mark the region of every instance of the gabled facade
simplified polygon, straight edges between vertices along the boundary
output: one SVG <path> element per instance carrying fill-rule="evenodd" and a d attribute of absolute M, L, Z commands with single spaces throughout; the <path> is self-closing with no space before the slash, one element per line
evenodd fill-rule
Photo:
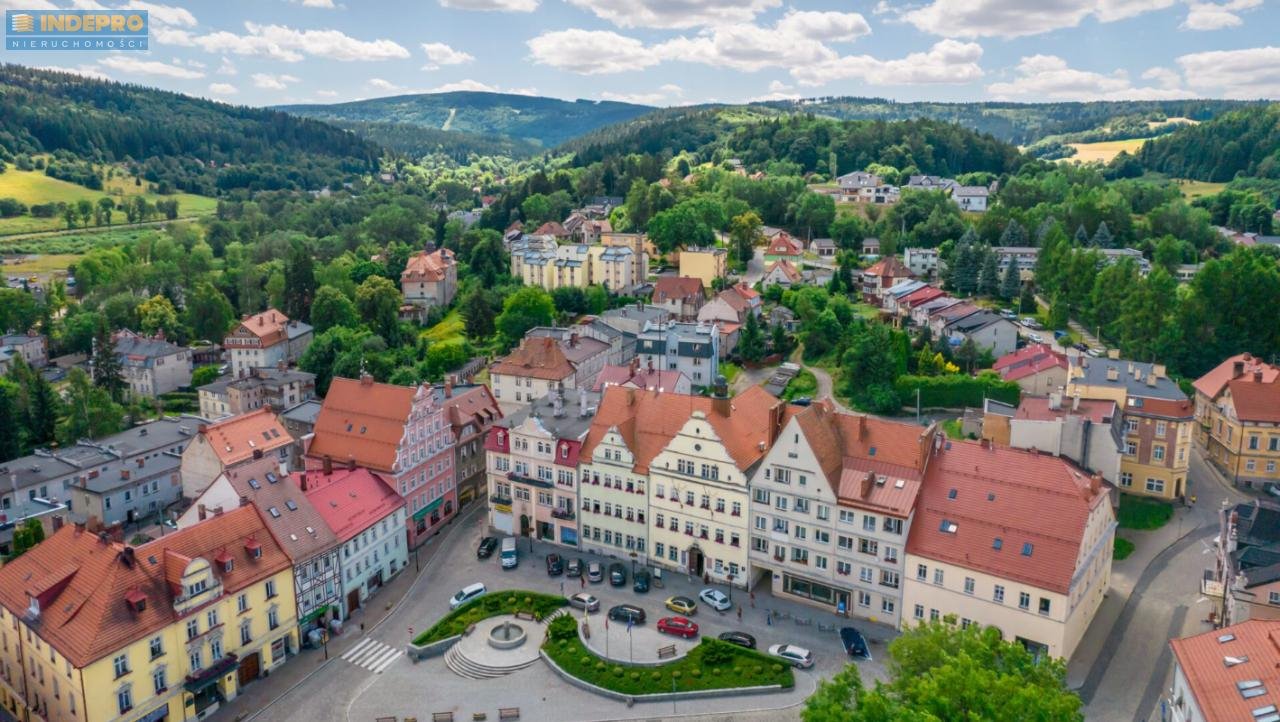
<path fill-rule="evenodd" d="M 232 376 L 238 378 L 254 368 L 277 367 L 282 363 L 287 366 L 296 364 L 309 345 L 313 337 L 312 326 L 290 318 L 273 308 L 245 318 L 223 341 Z"/>
<path fill-rule="evenodd" d="M 1245 353 L 1227 359 L 1195 382 L 1195 408 L 1197 440 L 1209 459 L 1235 483 L 1249 488 L 1280 481 L 1280 368 Z"/>
<path fill-rule="evenodd" d="M 716 324 L 688 323 L 647 324 L 637 338 L 636 359 L 641 366 L 663 371 L 678 371 L 691 381 L 694 388 L 711 386 L 719 375 L 720 335 Z"/>
<path fill-rule="evenodd" d="M 432 388 L 438 402 L 443 408 L 454 439 L 454 465 L 459 506 L 485 496 L 486 484 L 485 468 L 486 464 L 484 445 L 489 428 L 504 415 L 488 387 L 482 384 L 456 385 L 450 382 Z"/>
<path fill-rule="evenodd" d="M 204 492 L 217 476 L 228 469 L 262 458 L 273 459 L 279 466 L 287 464 L 293 440 L 268 406 L 257 410 L 199 426 L 195 437 L 182 453 L 181 473 L 184 498 L 194 499 Z"/>
<path fill-rule="evenodd" d="M 679 277 L 665 276 L 658 279 L 655 284 L 651 299 L 652 305 L 661 307 L 678 319 L 687 321 L 696 319 L 698 314 L 706 300 L 701 279 L 681 276 Z"/>
<path fill-rule="evenodd" d="M 444 307 L 451 303 L 457 291 L 457 268 L 456 257 L 453 251 L 441 248 L 432 252 L 423 251 L 409 258 L 400 280 L 401 289 L 405 303 L 421 308 Z"/>
<path fill-rule="evenodd" d="M 162 334 L 151 337 L 123 330 L 112 335 L 116 355 L 120 363 L 122 376 L 132 396 L 140 398 L 154 398 L 191 384 L 192 368 L 191 350 L 167 342 Z"/>
<path fill-rule="evenodd" d="M 1280 621 L 1253 620 L 1239 623 L 1184 638 L 1171 640 L 1173 663 L 1173 679 L 1168 698 L 1169 719 L 1173 722 L 1265 722 L 1275 719 L 1280 701 L 1280 688 L 1273 673 L 1280 664 Z"/>
<path fill-rule="evenodd" d="M 782 232 L 771 238 L 764 252 L 764 259 L 766 263 L 785 260 L 798 263 L 803 255 L 804 248 L 803 243 L 786 232 Z"/>
<path fill-rule="evenodd" d="M 315 374 L 294 369 L 282 368 L 255 368 L 243 378 L 226 378 L 198 388 L 198 393 L 201 415 L 209 419 L 217 419 L 249 412 L 268 405 L 275 409 L 288 409 L 315 396 Z"/>

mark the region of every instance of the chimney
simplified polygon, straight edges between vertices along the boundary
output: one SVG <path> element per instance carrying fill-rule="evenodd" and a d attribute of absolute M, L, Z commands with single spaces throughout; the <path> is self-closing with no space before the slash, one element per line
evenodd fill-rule
<path fill-rule="evenodd" d="M 1232 378 L 1238 377 L 1242 375 L 1244 371 L 1244 361 L 1238 360 L 1233 363 L 1233 369 Z"/>
<path fill-rule="evenodd" d="M 980 447 L 984 449 L 989 449 L 991 445 L 990 440 L 984 436 L 980 441 Z"/>
<path fill-rule="evenodd" d="M 373 385 L 374 380 L 372 376 L 366 373 L 362 373 L 360 380 L 361 385 L 368 387 Z"/>
<path fill-rule="evenodd" d="M 51 518 L 51 524 L 53 532 L 57 533 L 56 532 L 63 528 L 64 524 L 64 517 L 61 515 L 53 515 Z"/>
<path fill-rule="evenodd" d="M 1263 379 L 1263 373 L 1261 369 L 1255 369 L 1253 373 L 1253 379 L 1254 383 L 1262 383 Z"/>
<path fill-rule="evenodd" d="M 860 497 L 865 498 L 869 495 L 874 485 L 875 476 L 873 472 L 867 471 L 859 482 L 859 493 Z"/>
<path fill-rule="evenodd" d="M 585 418 L 589 415 L 587 391 L 583 390 L 580 390 L 579 395 L 580 417 Z M 631 392 L 629 392 L 628 405 L 630 405 L 633 398 Z"/>
<path fill-rule="evenodd" d="M 1079 391 L 1073 396 L 1072 405 L 1072 411 L 1079 411 L 1080 399 Z"/>
<path fill-rule="evenodd" d="M 123 468 L 120 472 L 120 478 L 123 480 L 129 480 L 130 476 L 130 472 Z"/>
<path fill-rule="evenodd" d="M 1102 480 L 1102 476 L 1095 472 L 1090 478 L 1089 491 L 1090 489 L 1091 494 L 1096 495 L 1100 492 Z"/>
<path fill-rule="evenodd" d="M 265 325 L 265 319 L 263 316 L 259 316 L 259 326 L 261 327 Z"/>
<path fill-rule="evenodd" d="M 136 464 L 138 468 L 143 468 L 145 464 L 145 457 L 140 456 L 136 460 Z"/>
<path fill-rule="evenodd" d="M 86 525 L 84 521 L 76 521 L 73 525 L 76 536 L 77 535 L 84 533 L 86 529 Z"/>
<path fill-rule="evenodd" d="M 305 493 L 308 489 L 308 474 L 306 471 L 302 471 L 299 477 L 299 482 L 300 490 Z"/>
<path fill-rule="evenodd" d="M 1062 404 L 1062 393 L 1059 391 L 1053 391 L 1048 396 L 1048 408 L 1051 410 L 1057 410 L 1061 408 Z"/>
<path fill-rule="evenodd" d="M 1146 385 L 1150 387 L 1155 387 L 1157 384 L 1157 375 L 1154 373 L 1149 373 L 1146 379 Z"/>
<path fill-rule="evenodd" d="M 356 467 L 356 463 L 353 457 L 349 457 L 347 461 L 347 469 L 352 472 Z"/>
<path fill-rule="evenodd" d="M 577 332 L 572 332 L 570 335 L 570 347 L 572 348 L 578 346 L 579 337 Z"/>
<path fill-rule="evenodd" d="M 241 507 L 248 506 L 250 503 L 249 497 L 246 495 L 240 495 L 239 500 L 239 506 Z"/>
<path fill-rule="evenodd" d="M 1166 378 L 1166 368 L 1165 364 L 1160 364 L 1156 363 L 1158 364 L 1153 364 L 1152 369 L 1156 377 L 1161 378 Z"/>
<path fill-rule="evenodd" d="M 1119 374 L 1118 369 L 1114 366 L 1109 366 L 1106 373 L 1106 377 L 1108 381 L 1117 381 Z"/>
<path fill-rule="evenodd" d="M 323 456 L 323 471 L 326 476 L 331 475 L 333 471 L 332 458 L 328 455 Z"/>
<path fill-rule="evenodd" d="M 452 375 L 445 381 L 444 388 L 444 397 L 447 399 L 452 398 L 454 382 Z"/>
<path fill-rule="evenodd" d="M 208 517 L 208 507 L 203 503 L 198 504 L 198 521 L 205 521 Z"/>
<path fill-rule="evenodd" d="M 203 435 L 207 433 L 208 428 L 208 424 L 200 424 L 197 428 L 197 434 Z"/>

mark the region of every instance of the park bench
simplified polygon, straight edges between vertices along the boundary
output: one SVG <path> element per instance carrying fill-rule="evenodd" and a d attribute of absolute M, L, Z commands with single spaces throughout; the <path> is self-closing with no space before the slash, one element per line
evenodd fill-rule
<path fill-rule="evenodd" d="M 830 632 L 835 631 L 836 627 L 834 624 L 826 624 L 819 622 L 818 627 L 819 631 L 826 632 Z"/>
<path fill-rule="evenodd" d="M 532 621 L 537 621 L 535 616 L 532 612 L 517 611 L 514 616 L 518 619 Z"/>
<path fill-rule="evenodd" d="M 667 659 L 676 655 L 676 646 L 673 644 L 658 648 L 657 653 L 659 659 Z"/>
<path fill-rule="evenodd" d="M 793 620 L 797 626 L 812 626 L 813 622 L 812 618 L 807 618 L 797 617 Z"/>
<path fill-rule="evenodd" d="M 517 707 L 510 707 L 506 708 L 499 708 L 499 721 L 514 720 L 518 720 L 520 717 L 520 709 Z"/>
<path fill-rule="evenodd" d="M 432 722 L 453 722 L 454 714 L 452 711 L 446 711 L 444 712 L 436 712 L 432 714 Z"/>
<path fill-rule="evenodd" d="M 473 722 L 484 722 L 487 718 L 487 713 L 483 712 L 475 712 L 472 716 Z"/>
<path fill-rule="evenodd" d="M 468 636 L 473 633 L 477 625 L 473 623 L 467 626 L 464 631 L 463 635 Z"/>

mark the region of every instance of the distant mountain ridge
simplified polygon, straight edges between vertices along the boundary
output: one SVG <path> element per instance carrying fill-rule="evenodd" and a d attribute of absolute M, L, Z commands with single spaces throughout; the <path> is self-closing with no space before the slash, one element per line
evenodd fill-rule
<path fill-rule="evenodd" d="M 459 91 L 446 93 L 403 95 L 332 104 L 286 105 L 275 108 L 289 113 L 322 120 L 352 123 L 389 123 L 476 135 L 501 136 L 548 149 L 599 128 L 631 120 L 655 109 L 647 106 L 611 101 L 576 100 L 570 101 L 544 97 L 473 91 Z"/>

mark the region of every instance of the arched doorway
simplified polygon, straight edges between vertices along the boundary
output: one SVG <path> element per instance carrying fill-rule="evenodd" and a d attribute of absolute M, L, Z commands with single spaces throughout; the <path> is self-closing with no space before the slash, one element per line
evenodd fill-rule
<path fill-rule="evenodd" d="M 692 544 L 687 553 L 687 565 L 688 573 L 699 578 L 704 574 L 705 568 L 705 557 L 697 544 Z"/>

